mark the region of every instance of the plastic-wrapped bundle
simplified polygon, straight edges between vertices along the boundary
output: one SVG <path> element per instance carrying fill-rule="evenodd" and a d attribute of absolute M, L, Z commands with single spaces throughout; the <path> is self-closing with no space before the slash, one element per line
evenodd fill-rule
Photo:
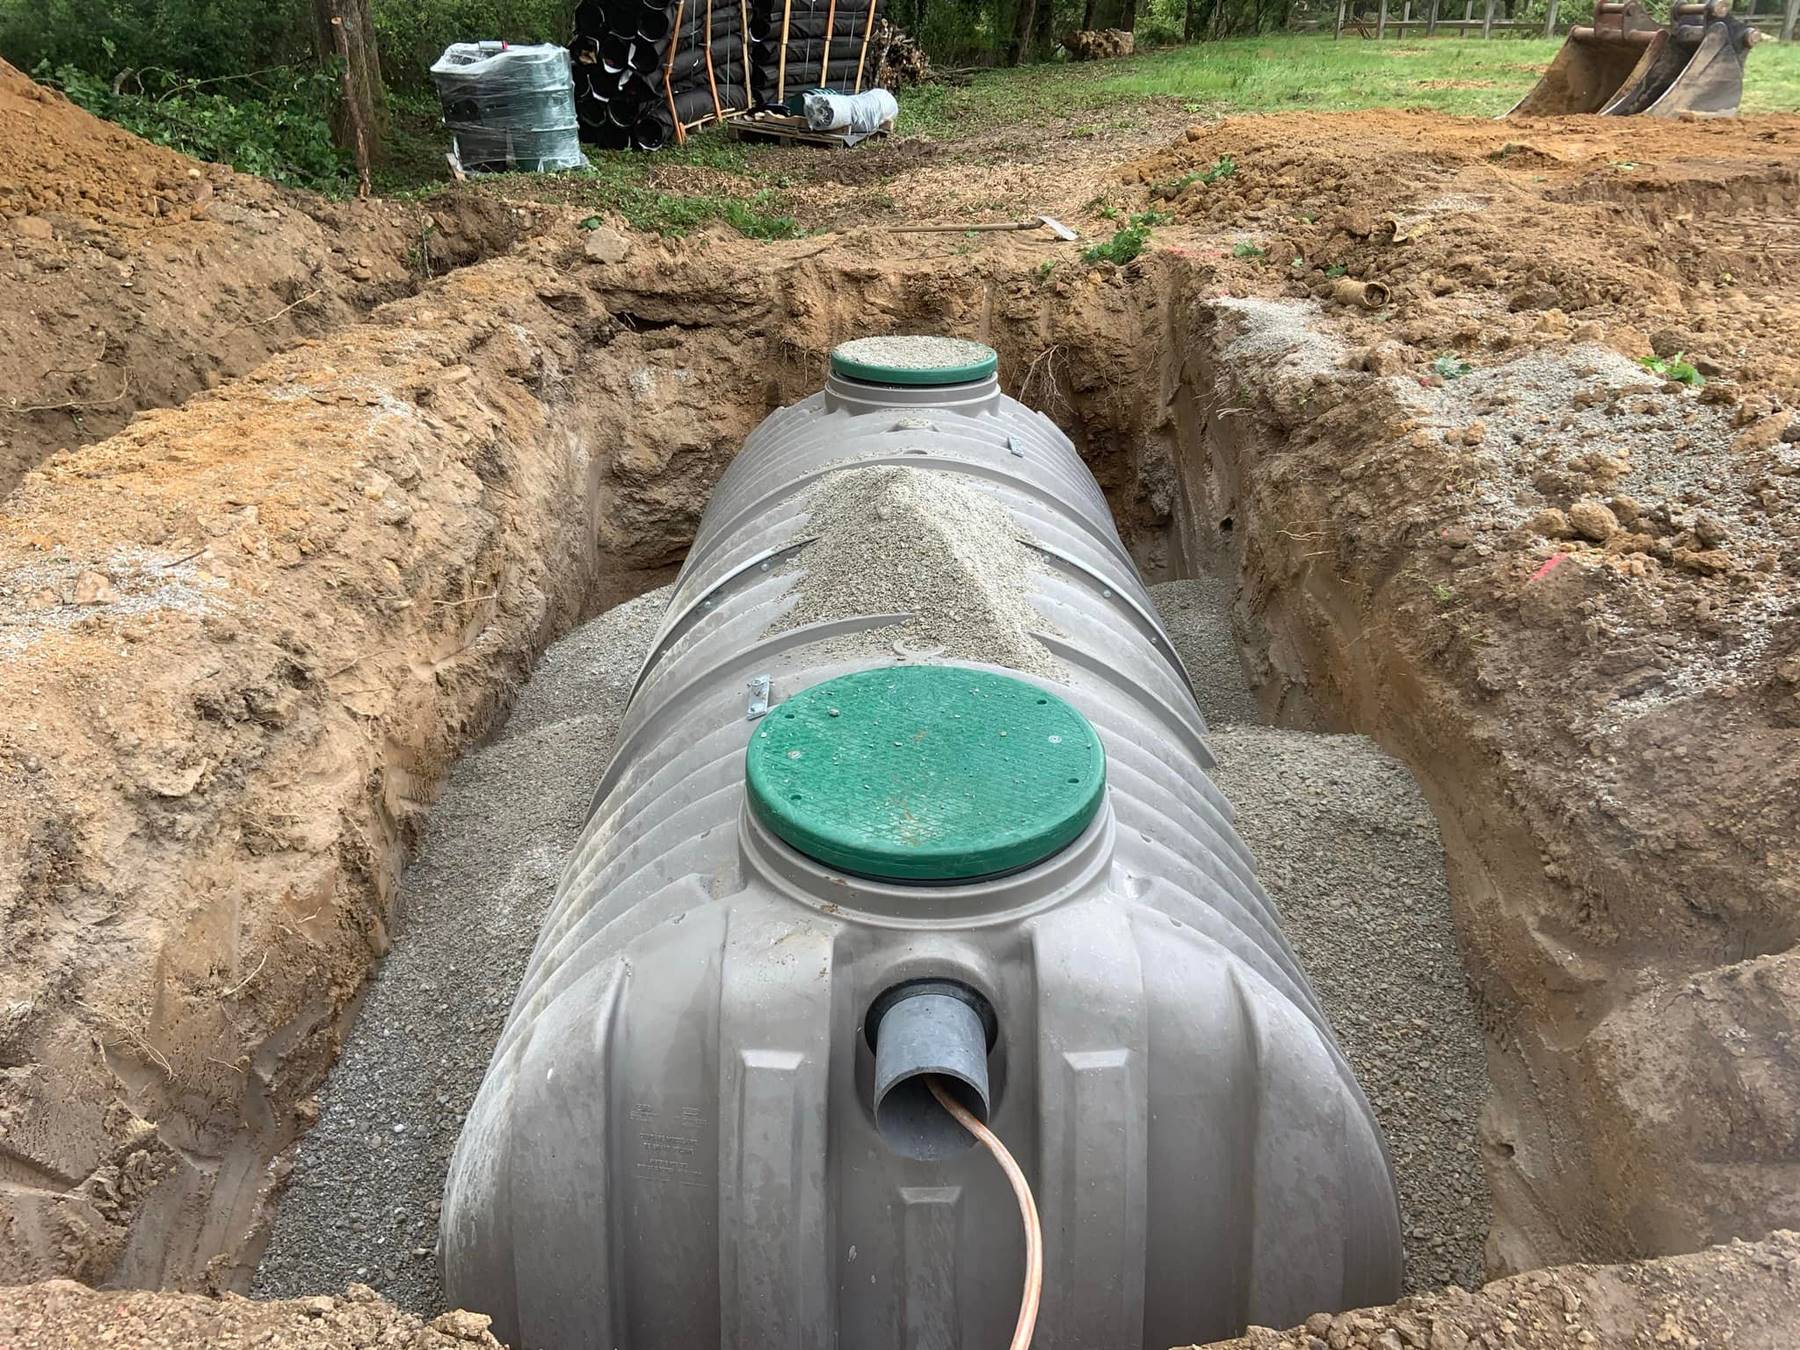
<path fill-rule="evenodd" d="M 462 167 L 474 171 L 547 171 L 583 166 L 569 51 L 549 45 L 511 47 L 496 41 L 452 44 L 431 69 L 447 128 L 451 131 Z"/>

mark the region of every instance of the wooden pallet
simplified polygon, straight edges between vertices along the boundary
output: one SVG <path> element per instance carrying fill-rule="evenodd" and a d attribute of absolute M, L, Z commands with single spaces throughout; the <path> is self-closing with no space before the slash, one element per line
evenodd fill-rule
<path fill-rule="evenodd" d="M 892 130 L 891 121 L 873 133 L 852 139 L 849 132 L 813 131 L 804 117 L 767 110 L 727 114 L 723 124 L 736 139 L 750 141 L 810 144 L 843 149 L 866 140 L 886 137 Z"/>

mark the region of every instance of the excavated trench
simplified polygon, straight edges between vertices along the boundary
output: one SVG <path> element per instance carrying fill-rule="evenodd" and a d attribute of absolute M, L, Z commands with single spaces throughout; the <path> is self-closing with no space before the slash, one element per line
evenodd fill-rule
<path fill-rule="evenodd" d="M 8 503 L 27 522 L 83 476 L 126 477 L 174 443 L 203 465 L 206 444 L 292 443 L 241 473 L 193 469 L 151 508 L 171 558 L 198 539 L 207 555 L 186 584 L 196 626 L 137 646 L 183 672 L 229 628 L 228 693 L 202 708 L 195 744 L 124 811 L 158 821 L 146 885 L 232 881 L 232 901 L 164 914 L 156 970 L 96 975 L 64 933 L 38 939 L 60 963 L 33 1016 L 8 1029 L 8 1065 L 58 1063 L 67 1087 L 26 1101 L 50 1144 L 0 1150 L 0 1178 L 16 1188 L 8 1261 L 24 1277 L 63 1272 L 133 1284 L 311 1293 L 360 1279 L 421 1310 L 435 1307 L 434 1197 L 462 1109 L 473 1092 L 656 611 L 652 588 L 682 556 L 712 482 L 760 417 L 815 387 L 830 342 L 865 331 L 951 331 L 998 348 L 1004 387 L 1064 425 L 1094 470 L 1193 668 L 1248 839 L 1396 1148 L 1415 1288 L 1554 1262 L 1690 1249 L 1732 1233 L 1680 1194 L 1641 1195 L 1642 1175 L 1606 1151 L 1640 1131 L 1602 1084 L 1575 1091 L 1608 1006 L 1592 994 L 1645 968 L 1705 969 L 1702 956 L 1631 953 L 1609 974 L 1545 988 L 1533 920 L 1558 908 L 1555 786 L 1508 777 L 1490 714 L 1471 713 L 1448 637 L 1395 596 L 1421 532 L 1359 536 L 1320 465 L 1367 464 L 1398 444 L 1408 425 L 1377 380 L 1351 371 L 1317 315 L 1297 304 L 1208 298 L 1193 265 L 1167 254 L 1098 285 L 1033 283 L 1028 253 L 934 259 L 803 243 L 714 263 L 583 268 L 546 242 L 462 272 L 193 406 L 147 419 Z M 265 617 L 212 604 L 209 576 L 264 598 Z M 85 990 L 77 1012 L 51 1016 L 52 988 Z M 206 812 L 235 822 L 228 838 L 192 824 Z M 83 1092 L 130 1110 L 82 1115 Z M 1748 1236 L 1770 1205 L 1743 1207 Z"/>

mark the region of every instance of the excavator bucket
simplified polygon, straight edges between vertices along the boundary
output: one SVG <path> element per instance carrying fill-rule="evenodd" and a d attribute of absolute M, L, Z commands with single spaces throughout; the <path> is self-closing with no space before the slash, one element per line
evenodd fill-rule
<path fill-rule="evenodd" d="M 1635 0 L 1602 0 L 1596 5 L 1594 25 L 1575 27 L 1541 78 L 1506 116 L 1551 116 L 1575 114 L 1676 116 L 1681 114 L 1734 115 L 1741 100 L 1745 53 L 1761 34 L 1730 14 L 1730 0 L 1674 4 L 1669 27 L 1664 28 Z"/>

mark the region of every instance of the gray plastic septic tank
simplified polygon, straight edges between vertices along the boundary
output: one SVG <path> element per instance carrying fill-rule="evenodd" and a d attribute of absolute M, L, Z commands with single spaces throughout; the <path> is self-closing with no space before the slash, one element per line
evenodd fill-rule
<path fill-rule="evenodd" d="M 1177 1346 L 1397 1297 L 1402 1269 L 1397 1199 L 1376 1122 L 1289 947 L 1216 787 L 1203 719 L 1093 478 L 1053 424 L 998 392 L 993 352 L 974 343 L 889 337 L 839 347 L 823 392 L 773 414 L 754 432 L 714 492 L 450 1167 L 440 1237 L 447 1303 L 490 1313 L 502 1341 L 547 1350 L 1000 1348 L 1013 1331 L 1025 1263 L 1020 1215 L 1000 1169 L 935 1102 L 924 1075 L 933 1074 L 1021 1160 L 1041 1214 L 1046 1254 L 1038 1350 Z"/>

